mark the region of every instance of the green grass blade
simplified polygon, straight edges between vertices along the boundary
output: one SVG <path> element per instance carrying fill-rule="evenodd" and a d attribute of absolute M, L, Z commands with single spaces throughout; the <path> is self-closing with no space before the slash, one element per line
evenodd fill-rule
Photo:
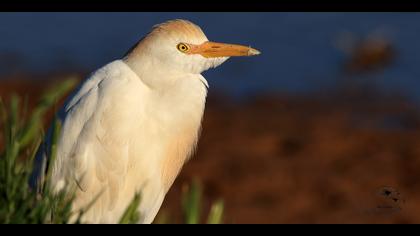
<path fill-rule="evenodd" d="M 139 215 L 138 208 L 140 203 L 141 197 L 141 196 L 139 193 L 135 195 L 132 201 L 125 211 L 121 218 L 119 222 L 119 224 L 134 224 L 138 222 L 140 216 Z"/>
<path fill-rule="evenodd" d="M 207 222 L 209 224 L 220 224 L 222 223 L 224 207 L 224 204 L 222 200 L 219 200 L 213 204 L 210 210 L 210 211 Z"/>
<path fill-rule="evenodd" d="M 193 180 L 193 182 L 189 190 L 185 191 L 184 189 L 184 195 L 182 201 L 183 208 L 185 220 L 186 225 L 187 224 L 198 224 L 200 221 L 201 209 L 200 205 L 201 205 L 202 192 L 201 185 L 198 180 Z"/>

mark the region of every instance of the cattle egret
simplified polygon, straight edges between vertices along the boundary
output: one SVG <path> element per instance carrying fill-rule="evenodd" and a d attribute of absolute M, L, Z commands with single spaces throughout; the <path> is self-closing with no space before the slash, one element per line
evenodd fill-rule
<path fill-rule="evenodd" d="M 210 42 L 198 26 L 186 20 L 171 20 L 153 27 L 152 31 L 132 47 L 122 59 L 114 61 L 97 70 L 79 87 L 62 108 L 59 115 L 63 127 L 58 137 L 56 158 L 53 167 L 50 182 L 54 193 L 67 188 L 75 190 L 74 213 L 95 200 L 93 204 L 85 214 L 81 221 L 89 223 L 117 223 L 137 192 L 141 193 L 141 201 L 138 209 L 140 217 L 139 223 L 152 223 L 168 191 L 183 165 L 191 155 L 198 139 L 208 86 L 206 79 L 200 74 L 207 69 L 217 67 L 232 56 L 250 56 L 260 54 L 257 50 L 247 46 Z M 39 184 L 44 175 L 49 154 L 49 136 L 39 149 L 36 160 L 35 175 L 35 182 Z"/>

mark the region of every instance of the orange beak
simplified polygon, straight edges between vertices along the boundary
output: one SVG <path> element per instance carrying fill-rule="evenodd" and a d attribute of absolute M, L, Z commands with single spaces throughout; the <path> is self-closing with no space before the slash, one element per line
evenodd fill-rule
<path fill-rule="evenodd" d="M 191 45 L 191 50 L 187 53 L 192 54 L 199 54 L 207 58 L 221 57 L 244 56 L 252 56 L 260 54 L 260 51 L 257 50 L 250 47 L 240 45 L 212 42 L 206 42 L 199 45 Z"/>

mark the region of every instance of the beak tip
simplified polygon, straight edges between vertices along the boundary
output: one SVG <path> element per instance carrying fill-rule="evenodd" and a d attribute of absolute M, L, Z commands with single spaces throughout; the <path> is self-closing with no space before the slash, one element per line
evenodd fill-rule
<path fill-rule="evenodd" d="M 248 55 L 251 56 L 257 55 L 261 54 L 261 52 L 253 48 L 250 48 L 248 52 Z"/>

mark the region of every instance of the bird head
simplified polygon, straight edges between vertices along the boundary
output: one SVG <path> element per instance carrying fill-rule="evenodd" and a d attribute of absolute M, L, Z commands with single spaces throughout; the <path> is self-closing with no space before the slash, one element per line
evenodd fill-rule
<path fill-rule="evenodd" d="M 170 71 L 174 73 L 186 73 L 199 74 L 204 71 L 218 66 L 224 62 L 230 57 L 239 56 L 251 56 L 260 54 L 259 51 L 250 47 L 234 44 L 210 42 L 199 26 L 185 20 L 171 20 L 164 23 L 154 26 L 151 32 L 134 46 L 126 55 L 126 60 L 132 64 L 142 64 L 143 67 L 148 64 L 153 64 L 153 66 L 165 71 Z"/>

